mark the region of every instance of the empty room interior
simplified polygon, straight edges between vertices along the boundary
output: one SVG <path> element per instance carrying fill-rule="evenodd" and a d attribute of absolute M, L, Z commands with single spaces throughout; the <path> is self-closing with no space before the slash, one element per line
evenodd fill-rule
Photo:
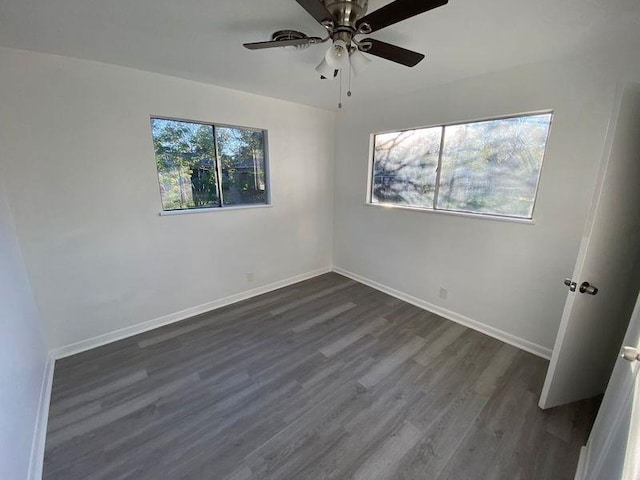
<path fill-rule="evenodd" d="M 170 1 L 0 0 L 0 477 L 4 480 L 147 479 L 266 480 L 457 480 L 512 479 L 639 480 L 640 474 L 640 4 L 637 0 L 587 1 L 357 0 Z"/>

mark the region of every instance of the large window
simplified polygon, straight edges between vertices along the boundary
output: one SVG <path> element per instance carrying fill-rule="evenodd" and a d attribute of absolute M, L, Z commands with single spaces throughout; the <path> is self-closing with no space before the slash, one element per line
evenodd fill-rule
<path fill-rule="evenodd" d="M 151 125 L 163 211 L 170 211 L 261 204 L 268 204 L 266 165 L 266 134 L 265 130 L 226 126 L 159 118 L 151 118 Z"/>
<path fill-rule="evenodd" d="M 375 135 L 369 201 L 373 204 L 385 205 L 531 219 L 547 140 L 552 118 L 552 113 L 545 113 L 401 131 Z"/>

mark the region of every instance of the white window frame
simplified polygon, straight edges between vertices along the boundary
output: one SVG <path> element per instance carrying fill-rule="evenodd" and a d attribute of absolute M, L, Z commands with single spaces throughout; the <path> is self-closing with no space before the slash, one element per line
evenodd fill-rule
<path fill-rule="evenodd" d="M 387 209 L 397 209 L 411 211 L 449 215 L 464 217 L 502 221 L 527 224 L 535 224 L 534 217 L 543 169 L 548 151 L 549 141 L 554 118 L 554 109 L 543 110 L 481 118 L 469 120 L 412 127 L 382 131 L 370 134 L 365 205 Z M 551 115 L 545 144 L 545 148 L 540 166 L 533 203 L 532 213 L 530 218 L 500 214 L 441 209 L 436 207 L 440 185 L 440 178 L 446 127 L 532 116 Z M 425 207 L 378 202 L 373 201 L 374 174 L 375 160 L 375 136 L 390 133 L 396 133 L 429 128 L 442 128 L 441 141 L 438 157 L 438 163 L 436 175 L 433 207 Z"/>

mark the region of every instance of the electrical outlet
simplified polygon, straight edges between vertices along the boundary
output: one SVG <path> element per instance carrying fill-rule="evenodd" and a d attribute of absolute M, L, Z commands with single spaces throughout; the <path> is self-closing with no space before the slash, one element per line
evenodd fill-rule
<path fill-rule="evenodd" d="M 249 282 L 253 282 L 254 280 L 254 273 L 252 272 L 248 272 L 246 275 L 247 281 Z"/>
<path fill-rule="evenodd" d="M 448 293 L 447 289 L 441 287 L 439 293 L 439 297 L 446 300 L 447 298 Z"/>

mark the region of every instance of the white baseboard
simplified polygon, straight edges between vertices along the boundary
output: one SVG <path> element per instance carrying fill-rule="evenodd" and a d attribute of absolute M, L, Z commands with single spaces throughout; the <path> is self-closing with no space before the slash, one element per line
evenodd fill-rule
<path fill-rule="evenodd" d="M 157 318 L 94 337 L 55 349 L 50 353 L 57 359 L 73 355 L 119 340 L 127 338 L 163 326 L 183 320 L 259 295 L 303 281 L 332 271 L 332 267 L 328 266 L 320 269 L 298 275 L 266 285 L 183 310 Z"/>
<path fill-rule="evenodd" d="M 552 350 L 546 347 L 516 336 L 501 330 L 452 311 L 446 309 L 372 280 L 344 269 L 340 267 L 334 266 L 333 271 L 397 298 L 465 326 L 478 331 L 533 354 L 548 360 L 551 358 Z"/>
<path fill-rule="evenodd" d="M 36 419 L 36 423 L 33 436 L 28 476 L 28 480 L 41 480 L 42 476 L 48 418 L 54 370 L 55 359 L 51 352 L 48 356 L 44 369 Z"/>

